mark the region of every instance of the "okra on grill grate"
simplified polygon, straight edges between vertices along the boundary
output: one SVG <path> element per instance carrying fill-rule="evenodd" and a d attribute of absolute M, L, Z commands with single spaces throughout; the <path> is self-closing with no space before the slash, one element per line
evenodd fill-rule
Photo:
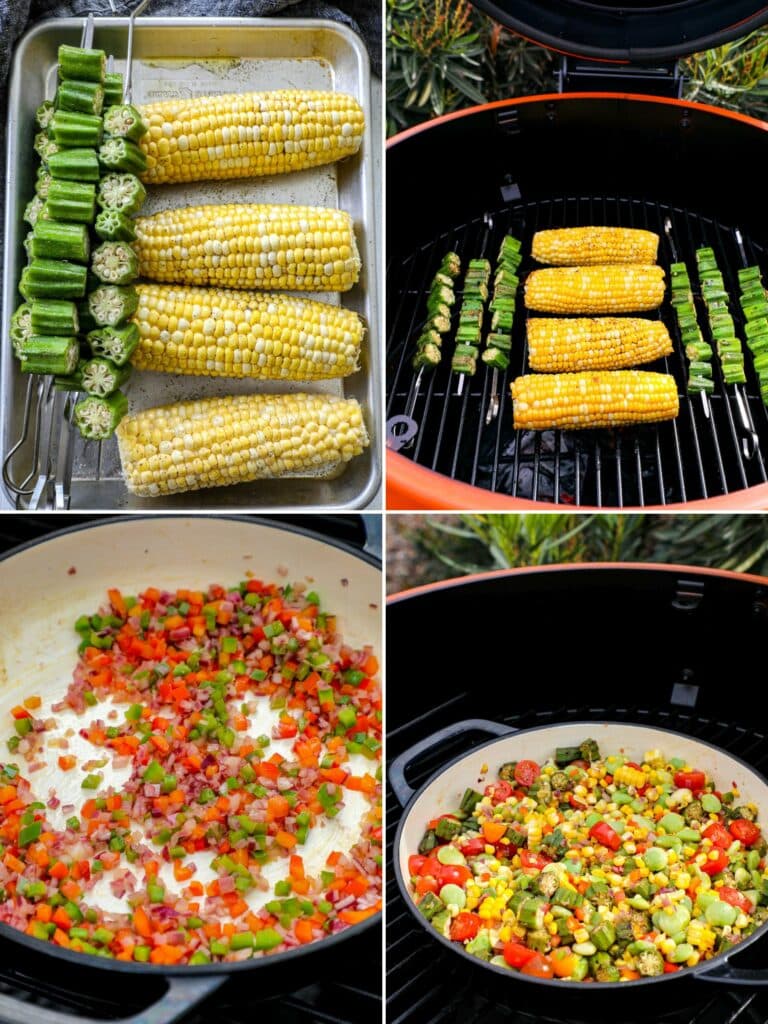
<path fill-rule="evenodd" d="M 494 276 L 493 295 L 489 307 L 494 316 L 503 315 L 501 325 L 496 321 L 486 338 L 486 345 L 481 357 L 483 362 L 495 369 L 504 370 L 509 366 L 509 353 L 511 349 L 511 331 L 514 318 L 516 295 L 519 282 L 517 271 L 522 260 L 521 242 L 513 236 L 507 235 L 502 241 L 499 251 Z"/>
<path fill-rule="evenodd" d="M 469 259 L 463 282 L 463 295 L 455 341 L 455 347 L 451 362 L 451 371 L 470 376 L 476 372 L 484 311 L 484 304 L 488 296 L 488 282 L 490 278 L 491 266 L 486 258 Z"/>
<path fill-rule="evenodd" d="M 753 366 L 757 375 L 763 402 L 768 406 L 768 303 L 759 265 L 752 265 L 738 271 L 738 279 L 740 290 L 739 301 L 745 320 L 745 334 L 747 345 L 753 358 Z"/>
<path fill-rule="evenodd" d="M 746 383 L 746 378 L 742 346 L 735 332 L 735 324 L 728 311 L 729 297 L 724 285 L 723 276 L 719 269 L 714 251 L 711 247 L 702 247 L 695 252 L 702 297 L 707 307 L 710 329 L 715 342 L 723 378 L 725 384 Z M 698 374 L 689 390 L 712 390 L 712 386 L 706 383 L 707 379 Z"/>
<path fill-rule="evenodd" d="M 432 280 L 426 303 L 427 320 L 416 342 L 416 352 L 412 360 L 413 369 L 430 368 L 434 369 L 439 364 L 441 356 L 441 335 L 450 329 L 451 309 L 455 303 L 454 280 L 460 271 L 460 259 L 454 252 L 447 252 Z"/>
<path fill-rule="evenodd" d="M 714 392 L 714 383 L 711 378 L 711 373 L 693 372 L 693 364 L 705 365 L 712 357 L 712 349 L 704 340 L 699 325 L 688 271 L 685 262 L 672 263 L 670 270 L 671 303 L 675 312 L 685 353 L 689 361 L 689 370 L 686 387 L 689 394 Z"/>

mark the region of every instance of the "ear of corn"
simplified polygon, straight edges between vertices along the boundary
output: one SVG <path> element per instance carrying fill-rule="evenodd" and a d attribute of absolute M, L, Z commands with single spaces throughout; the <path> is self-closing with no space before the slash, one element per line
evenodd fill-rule
<path fill-rule="evenodd" d="M 143 411 L 125 417 L 116 430 L 123 469 L 128 488 L 135 494 L 149 497 L 271 478 L 336 476 L 345 463 L 361 453 L 370 442 L 357 400 L 302 393 L 273 395 L 256 394 L 189 401 Z"/>
<path fill-rule="evenodd" d="M 664 374 L 633 370 L 628 371 L 534 374 L 518 377 L 511 385 L 515 429 L 542 430 L 556 428 L 566 429 L 609 428 L 637 423 L 658 421 L 676 418 L 679 407 L 677 390 L 673 377 Z"/>
<path fill-rule="evenodd" d="M 602 265 L 583 267 L 560 267 L 537 270 L 529 275 L 525 288 L 525 301 L 528 308 L 536 311 L 562 314 L 571 313 L 614 313 L 644 311 L 658 308 L 663 301 L 665 289 L 663 268 L 656 266 L 615 266 Z"/>
<path fill-rule="evenodd" d="M 160 285 L 138 285 L 139 306 L 134 318 L 140 332 L 140 341 L 131 361 L 139 369 L 187 374 L 305 381 L 349 375 L 357 370 L 364 327 L 358 314 L 336 306 L 288 295 Z"/>
<path fill-rule="evenodd" d="M 673 347 L 669 333 L 663 322 L 638 318 L 607 318 L 530 318 L 527 322 L 528 358 L 531 370 L 544 372 L 618 369 L 652 361 L 672 353 Z"/>
<path fill-rule="evenodd" d="M 534 234 L 532 245 L 532 257 L 542 263 L 565 266 L 574 266 L 624 264 L 653 264 L 657 259 L 659 236 L 647 230 L 615 227 L 586 227 L 543 230 Z"/>
<path fill-rule="evenodd" d="M 346 292 L 358 281 L 361 265 L 350 215 L 344 211 L 326 208 L 278 205 L 224 204 L 173 209 L 135 221 L 137 239 L 135 244 L 141 276 L 155 281 L 252 289 L 256 288 Z"/>
<path fill-rule="evenodd" d="M 140 142 L 147 159 L 147 167 L 141 179 L 152 184 L 257 176 L 284 173 L 334 162 L 355 153 L 360 147 L 364 126 L 364 115 L 359 103 L 351 96 L 334 92 L 295 90 L 278 90 L 264 93 L 247 93 L 168 100 L 141 106 L 140 112 L 149 129 Z"/>

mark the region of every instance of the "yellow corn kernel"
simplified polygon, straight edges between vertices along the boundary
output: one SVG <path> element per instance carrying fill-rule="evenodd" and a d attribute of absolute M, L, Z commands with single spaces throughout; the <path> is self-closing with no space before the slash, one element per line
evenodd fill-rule
<path fill-rule="evenodd" d="M 581 927 L 573 932 L 575 940 L 579 943 L 586 942 L 589 940 L 589 931 L 585 928 Z"/>
<path fill-rule="evenodd" d="M 659 236 L 652 232 L 640 229 L 596 226 L 541 230 L 535 233 L 532 242 L 532 256 L 537 262 L 557 265 L 620 264 L 632 264 L 655 263 L 658 251 Z"/>
<path fill-rule="evenodd" d="M 282 205 L 224 204 L 174 208 L 135 221 L 137 237 L 135 244 L 141 276 L 153 281 L 228 288 L 342 292 L 349 290 L 358 281 L 361 265 L 350 214 L 333 208 Z"/>
<path fill-rule="evenodd" d="M 665 291 L 664 270 L 658 266 L 600 266 L 563 267 L 549 268 L 535 271 L 528 276 L 525 286 L 525 303 L 530 310 L 559 314 L 605 314 L 638 312 L 659 308 L 663 300 Z"/>
<path fill-rule="evenodd" d="M 337 475 L 347 462 L 362 452 L 369 443 L 359 404 L 353 399 L 339 399 L 324 395 L 299 393 L 274 395 L 254 394 L 190 401 L 145 410 L 125 417 L 116 430 L 125 480 L 131 492 L 147 497 L 263 479 L 314 476 L 326 478 Z"/>
<path fill-rule="evenodd" d="M 673 376 L 642 371 L 603 371 L 559 374 L 528 374 L 517 378 L 511 385 L 515 429 L 576 429 L 613 427 L 641 422 L 651 422 L 676 418 L 679 410 L 677 389 Z M 586 802 L 595 803 L 595 796 L 588 796 Z"/>
<path fill-rule="evenodd" d="M 638 789 L 644 787 L 648 781 L 647 776 L 644 772 L 636 769 L 628 765 L 621 765 L 614 774 L 614 781 L 619 785 L 633 786 Z"/>
<path fill-rule="evenodd" d="M 500 929 L 499 933 L 499 937 L 502 942 L 509 942 L 512 937 L 512 928 L 508 926 L 505 926 Z"/>
<path fill-rule="evenodd" d="M 277 90 L 166 100 L 139 107 L 149 129 L 140 142 L 149 164 L 141 180 L 153 184 L 223 179 L 278 174 L 334 162 L 356 152 L 360 147 L 364 126 L 363 110 L 355 99 L 342 93 L 302 90 Z"/>

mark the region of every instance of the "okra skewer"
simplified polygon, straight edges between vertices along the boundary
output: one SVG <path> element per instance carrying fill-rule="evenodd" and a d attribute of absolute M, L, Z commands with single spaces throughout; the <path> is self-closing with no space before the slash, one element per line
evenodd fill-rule
<path fill-rule="evenodd" d="M 490 307 L 494 316 L 501 313 L 506 313 L 502 323 L 509 326 L 497 330 L 493 328 L 486 338 L 486 347 L 480 359 L 492 368 L 491 385 L 485 422 L 488 426 L 498 415 L 500 403 L 499 394 L 499 370 L 505 370 L 509 364 L 509 353 L 511 349 L 511 331 L 513 322 L 517 289 L 519 285 L 517 271 L 522 260 L 521 242 L 513 236 L 507 235 L 503 240 L 499 251 L 494 279 L 494 289 Z"/>
<path fill-rule="evenodd" d="M 488 296 L 488 282 L 490 278 L 491 266 L 488 260 L 482 257 L 469 260 L 463 283 L 463 298 L 458 328 L 456 333 L 454 353 L 451 362 L 452 372 L 459 374 L 456 392 L 458 398 L 463 394 L 464 380 L 465 376 L 472 376 L 476 371 L 478 354 L 480 345 L 484 304 Z M 491 223 L 487 222 L 486 243 Z M 462 323 L 462 315 L 471 314 Z"/>
<path fill-rule="evenodd" d="M 420 391 L 425 369 L 433 369 L 439 364 L 441 356 L 441 335 L 450 329 L 451 310 L 455 303 L 454 280 L 460 270 L 460 260 L 456 253 L 448 252 L 443 258 L 431 282 L 426 304 L 427 320 L 416 341 L 416 351 L 412 359 L 412 367 L 418 371 L 406 404 L 405 416 L 411 417 Z"/>
<path fill-rule="evenodd" d="M 708 395 L 714 388 L 701 382 L 709 379 L 689 373 L 691 361 L 704 361 L 711 358 L 712 349 L 703 339 L 694 302 L 687 265 L 679 259 L 673 235 L 671 218 L 667 217 L 663 225 L 672 257 L 671 274 L 677 299 L 673 304 L 683 347 L 689 363 L 686 389 L 689 394 L 699 394 L 703 413 L 707 419 L 712 418 Z"/>

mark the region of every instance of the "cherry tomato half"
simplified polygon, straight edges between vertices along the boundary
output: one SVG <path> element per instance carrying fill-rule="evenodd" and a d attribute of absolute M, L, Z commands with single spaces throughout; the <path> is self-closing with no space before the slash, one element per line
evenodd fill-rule
<path fill-rule="evenodd" d="M 411 876 L 418 876 L 427 858 L 425 856 L 418 854 L 412 854 L 408 860 L 408 871 Z"/>
<path fill-rule="evenodd" d="M 703 790 L 706 784 L 706 774 L 702 771 L 694 770 L 692 771 L 679 771 L 674 774 L 674 782 L 677 787 L 690 789 L 695 794 Z"/>
<path fill-rule="evenodd" d="M 419 872 L 420 876 L 429 876 L 436 877 L 443 866 L 437 858 L 436 856 L 426 856 L 424 860 Z"/>
<path fill-rule="evenodd" d="M 523 868 L 534 868 L 541 870 L 549 863 L 551 863 L 551 859 L 545 854 L 532 852 L 526 849 L 520 850 L 521 863 Z"/>
<path fill-rule="evenodd" d="M 537 956 L 536 952 L 519 943 L 510 941 L 505 944 L 503 950 L 504 958 L 509 966 L 519 969 L 534 957 Z"/>
<path fill-rule="evenodd" d="M 703 831 L 702 835 L 710 840 L 714 846 L 722 849 L 726 849 L 731 845 L 733 838 L 731 834 L 725 826 L 719 822 L 714 822 Z"/>
<path fill-rule="evenodd" d="M 451 884 L 462 886 L 472 877 L 472 873 L 466 865 L 451 865 L 440 865 L 440 869 L 436 876 L 441 886 Z"/>
<path fill-rule="evenodd" d="M 760 828 L 752 822 L 745 819 L 736 819 L 731 822 L 729 826 L 730 834 L 744 845 L 749 847 L 758 841 L 761 835 Z"/>
<path fill-rule="evenodd" d="M 540 978 L 551 978 L 555 975 L 550 961 L 540 953 L 534 953 L 534 956 L 526 962 L 520 970 L 522 974 Z"/>
<path fill-rule="evenodd" d="M 465 941 L 473 939 L 477 934 L 480 928 L 481 922 L 480 918 L 474 913 L 463 911 L 458 914 L 453 920 L 450 927 L 450 938 L 455 941 Z"/>
<path fill-rule="evenodd" d="M 728 854 L 721 850 L 716 860 L 708 860 L 701 866 L 701 870 L 705 873 L 711 876 L 719 873 L 725 869 L 729 863 Z"/>
<path fill-rule="evenodd" d="M 513 788 L 510 783 L 504 780 L 500 780 L 487 786 L 484 791 L 484 795 L 490 797 L 493 804 L 497 804 L 503 802 L 511 796 L 513 792 Z"/>
<path fill-rule="evenodd" d="M 438 882 L 434 877 L 422 876 L 417 879 L 415 889 L 417 895 L 422 896 L 428 892 L 435 894 L 438 894 L 441 887 Z"/>
<path fill-rule="evenodd" d="M 737 889 L 729 886 L 723 886 L 717 891 L 720 899 L 725 902 L 743 911 L 744 913 L 749 914 L 754 910 L 754 906 L 749 898 Z"/>
<path fill-rule="evenodd" d="M 538 778 L 541 772 L 540 766 L 535 762 L 531 760 L 522 760 L 517 763 L 514 772 L 515 779 L 521 786 L 530 787 Z"/>
<path fill-rule="evenodd" d="M 485 848 L 485 843 L 483 839 L 477 838 L 469 840 L 460 846 L 461 853 L 466 857 L 476 856 L 483 853 Z"/>

